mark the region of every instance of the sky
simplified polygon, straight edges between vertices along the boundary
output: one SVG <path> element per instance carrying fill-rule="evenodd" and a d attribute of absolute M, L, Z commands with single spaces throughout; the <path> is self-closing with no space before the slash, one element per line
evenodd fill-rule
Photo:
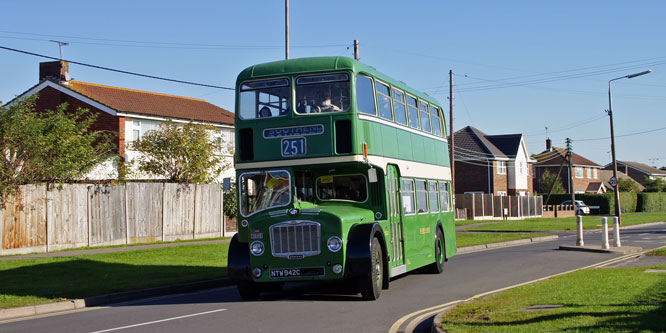
<path fill-rule="evenodd" d="M 650 69 L 650 75 L 612 81 L 613 105 L 617 159 L 639 162 L 659 167 L 666 165 L 666 45 L 664 41 L 666 2 L 658 0 L 630 1 L 391 1 L 334 1 L 290 0 L 290 58 L 317 56 L 353 56 L 353 40 L 358 40 L 361 61 L 438 99 L 443 104 L 448 124 L 449 70 L 454 71 L 454 129 L 473 126 L 490 135 L 523 133 L 530 154 L 542 152 L 548 136 L 556 147 L 564 147 L 566 137 L 573 140 L 573 151 L 601 165 L 610 163 L 610 128 L 607 113 L 609 80 Z M 206 1 L 123 1 L 69 1 L 3 0 L 3 18 L 0 22 L 0 46 L 60 58 L 57 41 L 70 43 L 62 47 L 63 59 L 126 71 L 216 86 L 233 88 L 239 71 L 254 64 L 285 59 L 284 0 Z M 182 84 L 129 75 L 72 64 L 69 69 L 73 80 L 199 98 L 233 111 L 235 94 L 230 90 Z M 0 49 L 0 64 L 4 78 L 0 83 L 0 101 L 4 104 L 39 82 L 39 62 L 52 60 Z"/>

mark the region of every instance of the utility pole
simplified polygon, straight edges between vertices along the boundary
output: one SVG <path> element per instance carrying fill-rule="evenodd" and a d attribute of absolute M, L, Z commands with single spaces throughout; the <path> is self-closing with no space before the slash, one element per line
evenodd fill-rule
<path fill-rule="evenodd" d="M 288 60 L 289 58 L 289 0 L 285 0 L 285 59 Z"/>
<path fill-rule="evenodd" d="M 357 62 L 358 61 L 360 60 L 359 51 L 359 44 L 358 40 L 354 40 L 354 58 Z"/>
<path fill-rule="evenodd" d="M 450 132 L 449 130 L 450 143 L 449 141 L 450 149 L 450 155 L 451 177 L 451 191 L 454 197 L 455 195 L 455 155 L 454 151 L 455 147 L 454 132 L 454 120 L 453 97 L 453 72 L 451 69 L 449 72 L 450 87 L 449 88 L 450 97 L 449 95 L 449 105 L 450 109 L 449 116 Z"/>
<path fill-rule="evenodd" d="M 569 178 L 571 198 L 572 205 L 574 206 L 574 210 L 576 211 L 575 198 L 574 175 L 573 173 L 572 158 L 572 147 L 571 145 L 572 141 L 570 138 L 566 138 L 566 142 L 567 152 L 569 167 Z"/>

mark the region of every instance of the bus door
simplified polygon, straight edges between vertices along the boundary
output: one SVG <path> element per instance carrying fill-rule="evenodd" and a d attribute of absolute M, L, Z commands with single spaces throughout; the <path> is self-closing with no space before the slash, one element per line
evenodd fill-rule
<path fill-rule="evenodd" d="M 389 198 L 388 202 L 389 206 L 389 217 L 391 233 L 390 245 L 392 254 L 390 258 L 391 276 L 395 276 L 406 272 L 404 252 L 404 243 L 403 222 L 401 216 L 401 203 L 398 171 L 396 165 L 387 165 L 387 189 Z"/>

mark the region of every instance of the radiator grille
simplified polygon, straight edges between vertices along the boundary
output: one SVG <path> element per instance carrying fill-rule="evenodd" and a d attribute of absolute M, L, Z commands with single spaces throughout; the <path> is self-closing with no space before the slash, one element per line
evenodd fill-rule
<path fill-rule="evenodd" d="M 272 253 L 274 257 L 299 258 L 316 255 L 320 253 L 321 235 L 320 228 L 320 224 L 316 222 L 306 221 L 290 221 L 277 224 L 270 227 L 271 245 Z"/>

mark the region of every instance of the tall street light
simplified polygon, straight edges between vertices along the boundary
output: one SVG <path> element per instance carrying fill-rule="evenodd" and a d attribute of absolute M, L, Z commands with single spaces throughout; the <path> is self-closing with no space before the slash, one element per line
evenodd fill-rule
<path fill-rule="evenodd" d="M 611 82 L 622 79 L 629 79 L 644 75 L 651 73 L 651 69 L 646 71 L 640 72 L 609 80 L 608 85 L 609 110 L 607 110 L 610 120 L 611 146 L 612 159 L 613 167 L 613 177 L 615 180 L 614 190 L 615 200 L 615 214 L 618 218 L 618 221 L 621 225 L 621 215 L 620 202 L 619 189 L 617 185 L 617 163 L 615 150 L 614 135 L 613 120 L 612 107 L 612 103 Z"/>

